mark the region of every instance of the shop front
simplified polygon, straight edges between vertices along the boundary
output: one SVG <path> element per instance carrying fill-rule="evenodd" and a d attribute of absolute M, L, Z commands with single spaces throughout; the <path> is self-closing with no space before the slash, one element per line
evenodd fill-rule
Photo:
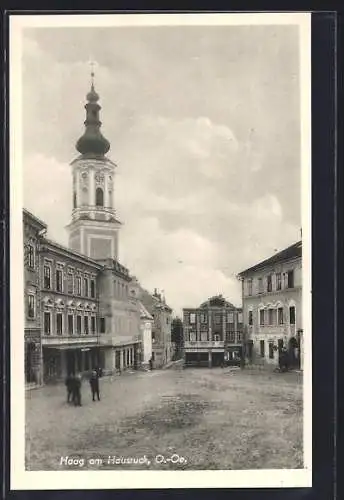
<path fill-rule="evenodd" d="M 102 358 L 99 347 L 94 345 L 86 346 L 84 345 L 80 346 L 75 345 L 71 346 L 43 346 L 43 356 L 44 378 L 44 383 L 49 383 L 62 380 L 69 374 L 74 374 L 78 372 L 85 374 L 89 373 L 94 367 L 102 368 Z"/>

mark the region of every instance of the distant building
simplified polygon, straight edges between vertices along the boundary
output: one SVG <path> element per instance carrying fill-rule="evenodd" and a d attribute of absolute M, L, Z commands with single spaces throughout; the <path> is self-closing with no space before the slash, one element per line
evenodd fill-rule
<path fill-rule="evenodd" d="M 142 289 L 140 299 L 143 305 L 153 318 L 154 321 L 152 327 L 152 359 L 154 367 L 158 368 L 164 366 L 172 360 L 173 356 L 173 347 L 171 338 L 172 316 L 172 310 L 166 303 L 164 296 L 155 289 L 153 294 L 151 294 L 146 290 Z"/>
<path fill-rule="evenodd" d="M 284 347 L 289 351 L 291 364 L 297 367 L 302 366 L 302 344 L 303 340 L 302 317 L 302 242 L 300 241 L 277 253 L 263 261 L 241 272 L 238 276 L 242 283 L 242 294 L 246 352 L 247 356 L 251 361 L 260 360 L 267 363 L 278 364 L 280 350 Z"/>
<path fill-rule="evenodd" d="M 243 331 L 242 316 L 242 309 L 236 307 L 225 299 L 221 294 L 210 298 L 197 308 L 183 308 L 184 353 L 186 365 L 197 364 L 211 367 L 223 365 L 225 363 L 234 363 L 240 359 L 242 350 Z"/>
<path fill-rule="evenodd" d="M 146 308 L 141 301 L 143 290 L 136 277 L 132 277 L 129 289 L 130 296 L 136 298 L 138 302 L 139 306 L 140 314 L 140 358 L 142 367 L 148 368 L 152 357 L 152 335 L 154 320 L 153 316 L 149 312 Z"/>

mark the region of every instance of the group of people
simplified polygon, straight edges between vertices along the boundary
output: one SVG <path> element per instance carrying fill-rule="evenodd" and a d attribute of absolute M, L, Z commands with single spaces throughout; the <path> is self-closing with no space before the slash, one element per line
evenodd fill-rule
<path fill-rule="evenodd" d="M 82 376 L 80 372 L 74 374 L 69 374 L 66 379 L 65 383 L 67 391 L 67 403 L 72 403 L 76 406 L 82 406 L 81 399 L 81 394 Z M 100 401 L 99 379 L 101 376 L 101 369 L 94 368 L 91 373 L 89 380 L 92 396 L 93 401 L 97 400 Z"/>

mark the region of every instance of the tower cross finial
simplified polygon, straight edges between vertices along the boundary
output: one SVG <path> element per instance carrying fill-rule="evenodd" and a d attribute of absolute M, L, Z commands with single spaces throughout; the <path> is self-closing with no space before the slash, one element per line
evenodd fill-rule
<path fill-rule="evenodd" d="M 91 70 L 91 84 L 92 88 L 94 85 L 94 81 L 95 71 L 94 72 L 95 67 L 95 63 L 92 57 L 91 57 L 89 62 Z"/>

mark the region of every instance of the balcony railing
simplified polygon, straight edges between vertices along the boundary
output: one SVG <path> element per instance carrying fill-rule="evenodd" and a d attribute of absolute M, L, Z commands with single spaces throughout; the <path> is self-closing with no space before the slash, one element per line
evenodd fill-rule
<path fill-rule="evenodd" d="M 95 206 L 91 206 L 85 205 L 80 207 L 72 209 L 72 215 L 91 212 L 93 213 L 97 212 L 102 213 L 106 213 L 111 215 L 114 216 L 116 215 L 116 210 L 110 207 Z"/>
<path fill-rule="evenodd" d="M 184 343 L 184 347 L 187 348 L 224 348 L 224 341 L 206 341 L 199 340 L 195 341 L 185 341 Z"/>

